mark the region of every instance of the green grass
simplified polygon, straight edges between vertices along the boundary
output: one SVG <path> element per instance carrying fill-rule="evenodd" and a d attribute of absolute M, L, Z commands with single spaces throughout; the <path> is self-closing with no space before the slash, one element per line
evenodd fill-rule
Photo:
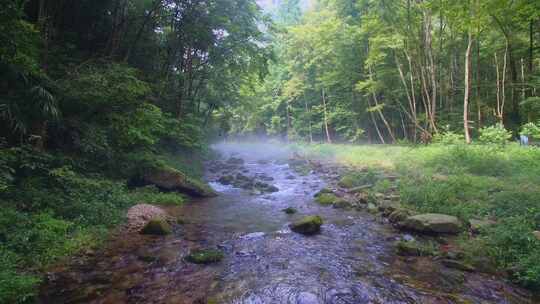
<path fill-rule="evenodd" d="M 2 208 L 0 215 L 0 303 L 32 303 L 38 291 L 43 271 L 51 264 L 85 249 L 99 246 L 108 234 L 109 229 L 125 221 L 125 212 L 131 206 L 138 203 L 146 203 L 160 205 L 180 205 L 186 201 L 186 197 L 180 194 L 160 192 L 156 187 L 145 187 L 129 191 L 125 179 L 81 169 L 80 163 L 76 165 L 64 155 L 56 155 L 21 149 L 0 149 L 0 168 L 9 174 L 0 175 L 0 204 Z M 167 156 L 165 163 L 177 166 L 184 160 L 178 160 L 173 164 L 173 156 Z M 192 161 L 190 167 L 200 167 L 200 162 Z"/>
<path fill-rule="evenodd" d="M 504 147 L 489 145 L 436 145 L 412 147 L 404 146 L 367 145 L 363 146 L 341 145 L 314 145 L 293 147 L 300 153 L 312 158 L 319 158 L 361 168 L 370 168 L 388 171 L 395 171 L 400 177 L 399 189 L 402 205 L 420 212 L 438 212 L 457 216 L 464 221 L 474 218 L 483 218 L 488 217 L 496 219 L 497 224 L 483 231 L 476 237 L 463 236 L 464 248 L 475 248 L 475 254 L 489 255 L 496 263 L 500 269 L 510 270 L 516 282 L 533 289 L 540 289 L 540 242 L 531 234 L 535 230 L 540 230 L 540 149 L 511 144 Z M 382 183 L 376 183 L 376 189 L 383 190 L 389 186 Z"/>

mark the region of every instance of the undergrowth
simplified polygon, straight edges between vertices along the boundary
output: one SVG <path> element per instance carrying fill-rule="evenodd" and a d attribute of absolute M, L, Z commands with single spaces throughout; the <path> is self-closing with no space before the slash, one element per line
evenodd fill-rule
<path fill-rule="evenodd" d="M 427 146 L 380 146 L 324 145 L 296 146 L 297 151 L 310 157 L 330 159 L 345 164 L 360 167 L 368 167 L 396 171 L 400 177 L 399 187 L 402 204 L 419 212 L 434 212 L 455 215 L 465 222 L 472 218 L 479 219 L 488 218 L 496 220 L 496 224 L 481 231 L 478 236 L 470 237 L 464 234 L 464 248 L 474 248 L 474 253 L 490 256 L 500 269 L 508 271 L 517 282 L 532 289 L 540 289 L 540 241 L 531 233 L 540 229 L 540 149 L 533 147 L 521 147 L 516 144 L 502 145 L 450 145 L 434 144 Z M 382 189 L 385 185 L 376 185 Z"/>

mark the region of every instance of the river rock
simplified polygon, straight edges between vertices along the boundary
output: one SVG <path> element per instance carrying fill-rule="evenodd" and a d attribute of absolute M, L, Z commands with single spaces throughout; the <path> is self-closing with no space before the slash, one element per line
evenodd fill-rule
<path fill-rule="evenodd" d="M 537 240 L 540 240 L 540 231 L 533 231 L 533 234 Z"/>
<path fill-rule="evenodd" d="M 470 219 L 469 221 L 469 225 L 472 232 L 477 233 L 481 230 L 492 225 L 496 224 L 496 222 L 492 220 L 488 219 Z"/>
<path fill-rule="evenodd" d="M 315 201 L 320 204 L 323 205 L 331 205 L 336 201 L 339 199 L 335 194 L 331 193 L 324 193 L 317 196 L 316 195 Z"/>
<path fill-rule="evenodd" d="M 217 195 L 215 191 L 208 185 L 202 182 L 189 177 L 183 173 L 171 167 L 157 167 L 153 168 L 145 169 L 146 172 L 135 177 L 130 180 L 130 185 L 137 186 L 141 186 L 154 185 L 160 189 L 166 191 L 174 191 L 200 197 L 209 197 Z"/>
<path fill-rule="evenodd" d="M 323 194 L 334 194 L 333 190 L 332 190 L 328 188 L 323 188 L 320 190 L 316 193 L 315 193 L 314 197 L 317 197 Z"/>
<path fill-rule="evenodd" d="M 161 219 L 152 219 L 145 225 L 141 231 L 141 234 L 156 235 L 166 235 L 171 233 L 172 229 L 170 225 L 165 220 Z"/>
<path fill-rule="evenodd" d="M 402 229 L 411 230 L 418 232 L 427 233 L 454 234 L 461 232 L 462 227 L 461 223 L 457 217 L 447 215 L 443 214 L 438 214 L 433 213 L 429 214 L 422 214 L 408 217 L 403 221 L 398 224 Z"/>
<path fill-rule="evenodd" d="M 321 217 L 317 215 L 313 215 L 315 216 L 307 216 L 298 221 L 295 222 L 291 224 L 290 225 L 291 230 L 295 232 L 307 235 L 311 235 L 316 234 L 320 232 L 320 228 L 323 223 L 323 221 Z"/>
<path fill-rule="evenodd" d="M 287 208 L 281 210 L 287 214 L 292 214 L 297 213 L 297 210 L 295 208 L 291 207 L 287 207 Z"/>
<path fill-rule="evenodd" d="M 187 261 L 192 263 L 199 264 L 209 264 L 218 262 L 222 260 L 224 256 L 222 252 L 218 250 L 214 249 L 203 249 L 201 250 L 197 250 L 190 252 L 190 253 L 186 258 Z"/>
<path fill-rule="evenodd" d="M 240 158 L 232 157 L 230 157 L 226 162 L 228 163 L 226 164 L 238 165 L 242 165 L 244 164 L 244 160 Z"/>
<path fill-rule="evenodd" d="M 456 260 L 452 259 L 445 259 L 441 260 L 441 262 L 446 267 L 460 270 L 464 271 L 471 272 L 475 270 L 474 267 L 461 261 Z"/>
<path fill-rule="evenodd" d="M 351 188 L 346 191 L 349 193 L 360 193 L 373 187 L 373 185 L 371 184 L 367 184 L 360 186 Z"/>
<path fill-rule="evenodd" d="M 408 217 L 410 216 L 410 212 L 404 209 L 396 209 L 388 215 L 388 220 L 392 223 L 398 223 L 404 220 Z"/>
<path fill-rule="evenodd" d="M 398 241 L 396 245 L 396 251 L 398 255 L 405 256 L 429 256 L 433 254 L 432 250 L 431 250 L 427 247 L 416 241 L 412 240 L 413 241 Z"/>
<path fill-rule="evenodd" d="M 337 200 L 333 202 L 332 207 L 338 209 L 346 209 L 351 207 L 351 203 L 344 199 L 337 199 Z"/>
<path fill-rule="evenodd" d="M 231 175 L 223 175 L 225 176 L 221 176 L 218 181 L 219 182 L 224 185 L 228 185 L 232 183 L 234 181 L 234 177 Z"/>

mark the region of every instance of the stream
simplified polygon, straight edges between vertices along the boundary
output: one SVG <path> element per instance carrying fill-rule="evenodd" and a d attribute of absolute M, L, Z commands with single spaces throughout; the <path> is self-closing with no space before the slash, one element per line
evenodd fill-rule
<path fill-rule="evenodd" d="M 183 221 L 182 225 L 175 225 L 173 234 L 165 237 L 146 236 L 117 232 L 102 250 L 84 252 L 70 261 L 51 270 L 41 290 L 40 303 L 250 303 L 296 303 L 300 304 L 335 303 L 534 303 L 526 292 L 494 276 L 448 268 L 429 257 L 400 257 L 395 254 L 394 243 L 404 236 L 383 219 L 366 211 L 337 209 L 315 203 L 312 195 L 324 187 L 333 187 L 337 171 L 300 173 L 292 169 L 287 161 L 292 155 L 286 148 L 260 144 L 249 149 L 231 144 L 221 144 L 214 147 L 226 160 L 231 156 L 242 159 L 243 163 L 232 172 L 255 177 L 277 187 L 280 191 L 262 193 L 216 182 L 224 174 L 217 162 L 210 163 L 205 177 L 220 196 L 196 200 L 182 206 L 166 208 L 169 213 Z M 209 265 L 196 265 L 183 260 L 189 251 L 197 248 L 218 248 L 226 255 L 221 262 Z M 320 215 L 324 222 L 320 235 L 307 236 L 292 232 L 288 224 L 307 215 Z M 292 206 L 299 212 L 289 215 L 281 210 Z"/>

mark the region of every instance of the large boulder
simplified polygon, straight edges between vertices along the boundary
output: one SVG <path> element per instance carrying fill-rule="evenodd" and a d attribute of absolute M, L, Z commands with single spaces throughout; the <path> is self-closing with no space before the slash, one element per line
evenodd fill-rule
<path fill-rule="evenodd" d="M 462 225 L 458 218 L 456 217 L 443 214 L 438 214 L 432 213 L 430 214 L 423 214 L 407 217 L 406 219 L 399 223 L 399 226 L 404 229 L 424 233 L 449 234 L 455 234 L 459 233 L 462 229 Z"/>
<path fill-rule="evenodd" d="M 295 222 L 291 224 L 290 225 L 291 230 L 295 232 L 307 235 L 311 235 L 316 234 L 320 232 L 320 228 L 323 223 L 323 221 L 321 217 L 317 215 L 313 216 L 307 216 L 298 221 Z"/>
<path fill-rule="evenodd" d="M 215 191 L 208 185 L 202 182 L 192 178 L 173 168 L 164 166 L 166 167 L 159 167 L 146 169 L 145 172 L 130 181 L 130 185 L 139 186 L 154 185 L 164 191 L 174 191 L 187 194 L 198 197 L 209 197 L 217 195 Z"/>

